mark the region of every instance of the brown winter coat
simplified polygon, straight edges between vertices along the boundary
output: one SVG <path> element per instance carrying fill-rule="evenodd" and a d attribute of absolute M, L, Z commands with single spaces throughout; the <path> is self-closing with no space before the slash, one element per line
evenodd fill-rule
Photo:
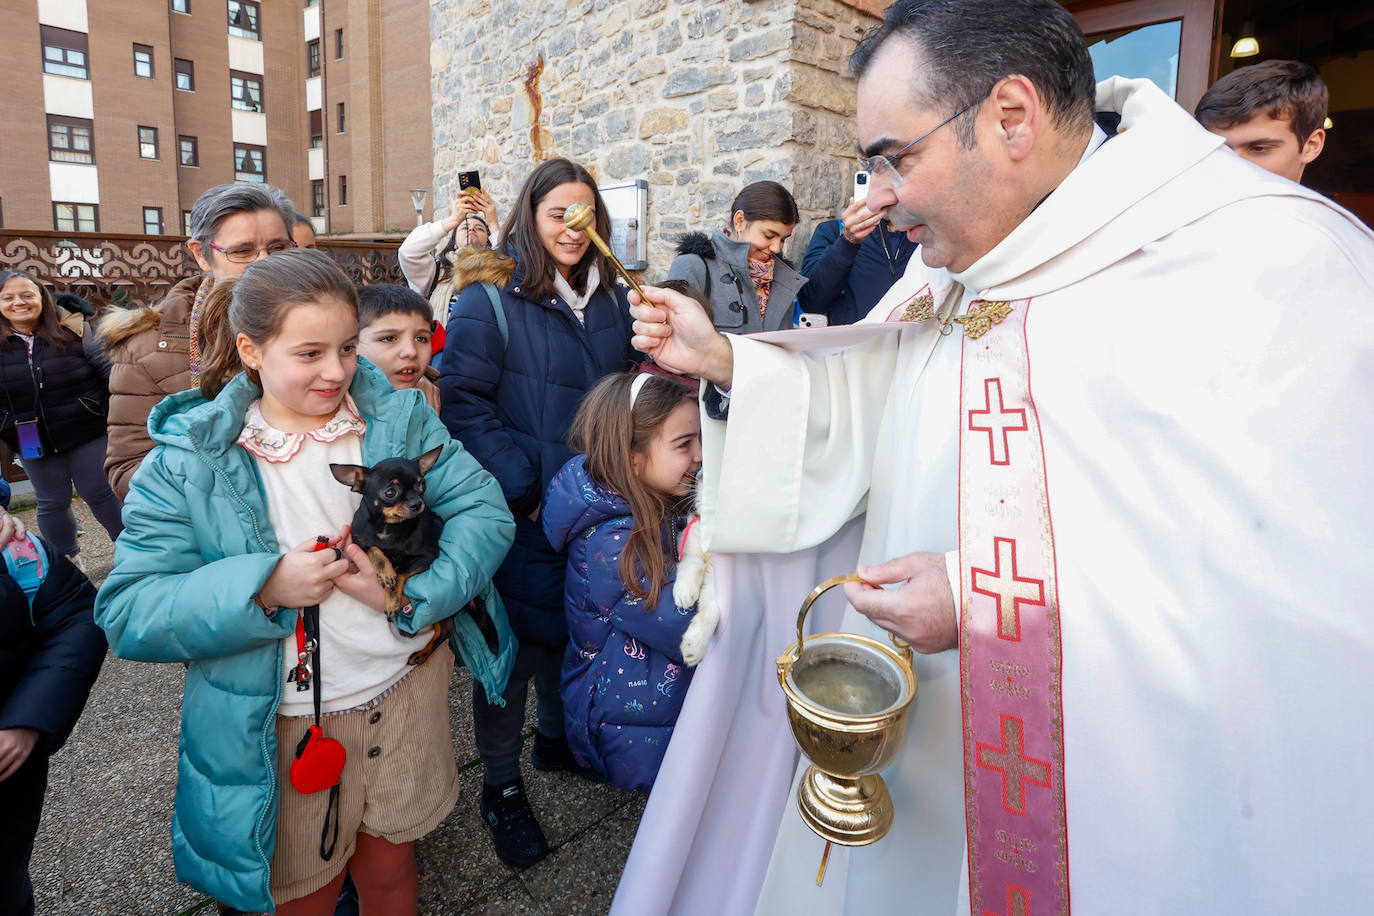
<path fill-rule="evenodd" d="M 191 387 L 190 356 L 190 311 L 203 277 L 199 275 L 178 282 L 157 306 L 111 311 L 99 323 L 98 342 L 111 361 L 108 445 L 104 469 L 113 489 L 122 501 L 126 497 L 132 475 L 154 446 L 146 426 L 151 409 L 166 396 Z"/>

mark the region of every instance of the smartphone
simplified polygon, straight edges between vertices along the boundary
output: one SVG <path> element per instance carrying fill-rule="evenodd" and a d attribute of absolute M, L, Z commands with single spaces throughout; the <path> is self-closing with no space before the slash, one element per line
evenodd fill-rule
<path fill-rule="evenodd" d="M 475 170 L 460 172 L 458 176 L 461 193 L 468 193 L 481 188 L 479 172 Z"/>
<path fill-rule="evenodd" d="M 867 196 L 869 183 L 869 173 L 861 170 L 854 173 L 853 198 L 856 202 L 865 200 Z"/>
<path fill-rule="evenodd" d="M 21 458 L 26 459 L 44 457 L 44 451 L 38 431 L 37 420 L 33 419 L 15 423 Z"/>

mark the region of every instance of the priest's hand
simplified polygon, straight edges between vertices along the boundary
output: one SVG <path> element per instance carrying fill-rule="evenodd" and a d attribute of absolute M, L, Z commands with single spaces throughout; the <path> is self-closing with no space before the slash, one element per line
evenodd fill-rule
<path fill-rule="evenodd" d="M 632 346 L 654 359 L 657 364 L 671 371 L 706 380 L 726 390 L 730 388 L 733 376 L 733 351 L 727 339 L 715 330 L 710 314 L 695 300 L 677 291 L 650 286 L 643 288 L 650 301 L 643 303 L 636 292 L 629 292 L 633 325 Z"/>
<path fill-rule="evenodd" d="M 856 571 L 866 582 L 845 584 L 845 596 L 853 607 L 881 627 L 905 639 L 918 653 L 929 654 L 958 647 L 958 616 L 946 569 L 945 556 L 933 553 L 912 553 L 876 566 L 861 566 Z M 888 589 L 874 586 L 901 583 L 898 588 Z"/>

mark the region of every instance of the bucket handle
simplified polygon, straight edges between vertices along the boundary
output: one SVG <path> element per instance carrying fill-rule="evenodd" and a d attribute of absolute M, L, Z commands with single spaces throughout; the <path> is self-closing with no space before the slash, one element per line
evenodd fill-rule
<path fill-rule="evenodd" d="M 804 621 L 811 607 L 819 597 L 831 588 L 851 582 L 861 582 L 878 587 L 872 583 L 869 583 L 856 573 L 850 573 L 832 577 L 819 584 L 808 594 L 801 607 L 797 621 L 797 648 L 796 657 L 800 659 L 804 646 Z M 909 643 L 895 634 L 887 631 L 890 638 L 896 648 L 910 661 L 912 651 Z"/>

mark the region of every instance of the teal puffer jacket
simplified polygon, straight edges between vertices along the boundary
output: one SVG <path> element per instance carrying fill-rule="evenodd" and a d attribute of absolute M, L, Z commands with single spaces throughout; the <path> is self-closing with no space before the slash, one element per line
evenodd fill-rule
<path fill-rule="evenodd" d="M 190 390 L 167 397 L 153 410 L 148 427 L 157 446 L 134 476 L 124 510 L 125 531 L 116 544 L 114 568 L 98 594 L 96 617 L 117 656 L 146 661 L 187 662 L 173 825 L 174 858 L 177 878 L 229 905 L 247 911 L 274 911 L 268 877 L 276 836 L 278 804 L 276 713 L 283 684 L 283 638 L 294 631 L 298 609 L 283 608 L 269 618 L 253 602 L 280 557 L 252 456 L 236 444 L 248 406 L 262 391 L 240 374 L 211 402 Z M 450 615 L 485 589 L 512 542 L 514 526 L 499 485 L 449 434 L 417 390 L 394 391 L 382 373 L 361 360 L 350 392 L 368 426 L 361 446 L 364 465 L 402 454 L 411 458 L 443 444 L 442 455 L 426 476 L 429 506 L 445 520 L 439 559 L 405 586 L 415 610 L 395 623 L 410 634 Z M 507 638 L 510 630 L 502 613 L 497 624 Z"/>

